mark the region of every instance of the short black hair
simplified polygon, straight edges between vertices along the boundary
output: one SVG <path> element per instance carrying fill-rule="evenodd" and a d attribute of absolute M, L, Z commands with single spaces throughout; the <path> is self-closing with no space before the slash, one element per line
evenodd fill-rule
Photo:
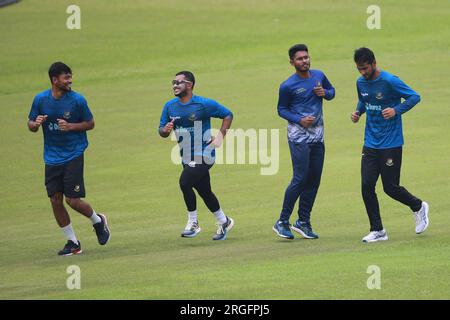
<path fill-rule="evenodd" d="M 52 81 L 52 78 L 55 77 L 59 76 L 61 74 L 72 74 L 72 72 L 71 68 L 62 62 L 54 62 L 50 67 L 48 71 L 48 76 L 49 74 L 50 81 Z"/>
<path fill-rule="evenodd" d="M 364 47 L 362 47 L 360 48 L 355 50 L 354 55 L 354 59 L 355 63 L 360 64 L 368 63 L 369 64 L 373 64 L 376 60 L 373 51 L 368 48 Z"/>
<path fill-rule="evenodd" d="M 176 76 L 180 75 L 184 75 L 187 80 L 191 82 L 192 82 L 192 88 L 194 87 L 195 83 L 195 78 L 193 73 L 189 71 L 181 71 L 177 73 L 176 72 Z"/>
<path fill-rule="evenodd" d="M 289 49 L 288 53 L 291 60 L 294 58 L 296 52 L 300 51 L 304 51 L 308 52 L 308 49 L 306 45 L 304 44 L 296 44 Z"/>

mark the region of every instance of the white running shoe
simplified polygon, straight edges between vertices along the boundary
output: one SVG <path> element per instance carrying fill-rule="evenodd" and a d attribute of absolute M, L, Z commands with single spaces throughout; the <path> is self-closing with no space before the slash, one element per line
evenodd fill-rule
<path fill-rule="evenodd" d="M 234 220 L 231 218 L 227 216 L 227 221 L 223 224 L 217 224 L 218 228 L 216 233 L 213 237 L 213 240 L 225 240 L 227 237 L 227 233 L 233 228 L 234 224 Z"/>
<path fill-rule="evenodd" d="M 418 234 L 424 232 L 427 228 L 429 224 L 429 216 L 428 218 L 429 207 L 428 203 L 424 202 L 422 202 L 422 206 L 420 210 L 416 212 L 414 212 L 416 224 L 415 231 Z"/>
<path fill-rule="evenodd" d="M 366 236 L 362 239 L 362 242 L 368 243 L 371 242 L 383 241 L 388 240 L 388 237 L 384 229 L 380 231 L 372 231 Z"/>
<path fill-rule="evenodd" d="M 182 231 L 181 236 L 191 238 L 196 236 L 201 230 L 201 229 L 199 226 L 197 221 L 188 221 L 188 222 L 184 230 Z"/>

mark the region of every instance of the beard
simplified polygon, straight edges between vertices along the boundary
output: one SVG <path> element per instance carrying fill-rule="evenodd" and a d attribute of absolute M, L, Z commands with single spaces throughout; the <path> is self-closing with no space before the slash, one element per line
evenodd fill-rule
<path fill-rule="evenodd" d="M 365 78 L 366 80 L 370 80 L 373 79 L 375 74 L 377 70 L 377 68 L 374 68 L 371 73 L 366 76 Z"/>
<path fill-rule="evenodd" d="M 310 64 L 306 64 L 308 65 L 302 66 L 304 65 L 296 67 L 296 70 L 299 72 L 304 72 L 309 71 L 310 67 Z"/>
<path fill-rule="evenodd" d="M 65 92 L 70 92 L 71 90 L 71 84 L 69 85 L 57 85 L 57 88 L 62 91 Z"/>
<path fill-rule="evenodd" d="M 174 90 L 174 95 L 177 97 L 181 98 L 185 96 L 186 96 L 187 93 L 186 90 L 181 90 L 183 91 L 179 91 L 177 94 Z"/>

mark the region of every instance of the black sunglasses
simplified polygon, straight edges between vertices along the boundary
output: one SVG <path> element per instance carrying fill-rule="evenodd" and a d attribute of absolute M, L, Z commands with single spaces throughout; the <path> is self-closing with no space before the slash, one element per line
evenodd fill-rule
<path fill-rule="evenodd" d="M 179 85 L 185 83 L 192 83 L 191 81 L 183 80 L 179 81 L 177 80 L 173 80 L 172 83 L 172 85 Z"/>

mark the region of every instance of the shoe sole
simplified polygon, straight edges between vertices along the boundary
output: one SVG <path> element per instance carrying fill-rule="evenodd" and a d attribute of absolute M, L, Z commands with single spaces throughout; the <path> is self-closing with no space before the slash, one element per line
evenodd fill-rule
<path fill-rule="evenodd" d="M 81 249 L 78 251 L 73 252 L 66 254 L 62 254 L 58 256 L 68 256 L 81 254 L 83 251 Z"/>
<path fill-rule="evenodd" d="M 102 214 L 98 214 L 98 215 L 103 217 L 105 224 L 105 226 L 108 232 L 108 238 L 105 243 L 101 244 L 101 243 L 98 244 L 102 245 L 106 245 L 109 241 L 111 237 L 111 233 L 108 225 L 106 215 Z"/>
<path fill-rule="evenodd" d="M 388 236 L 384 236 L 384 237 L 377 238 L 372 240 L 362 240 L 363 243 L 369 243 L 381 241 L 385 241 L 388 240 Z"/>
<path fill-rule="evenodd" d="M 196 236 L 201 230 L 200 226 L 198 229 L 199 230 L 194 233 L 195 234 L 189 235 L 181 234 L 181 237 L 192 238 Z"/>
<path fill-rule="evenodd" d="M 284 239 L 286 239 L 291 240 L 295 238 L 293 237 L 291 237 L 285 236 L 279 233 L 275 227 L 272 227 L 272 230 L 280 237 Z"/>
<path fill-rule="evenodd" d="M 425 227 L 420 232 L 416 231 L 416 234 L 420 234 L 424 232 L 428 227 L 429 223 L 429 218 L 428 214 L 429 210 L 429 206 L 428 203 L 424 202 L 425 211 L 426 221 Z"/>
<path fill-rule="evenodd" d="M 299 229 L 293 226 L 291 226 L 291 229 L 296 232 L 303 236 L 304 238 L 309 239 L 316 239 L 319 237 L 311 237 L 307 235 L 302 231 L 300 230 L 302 229 Z"/>

